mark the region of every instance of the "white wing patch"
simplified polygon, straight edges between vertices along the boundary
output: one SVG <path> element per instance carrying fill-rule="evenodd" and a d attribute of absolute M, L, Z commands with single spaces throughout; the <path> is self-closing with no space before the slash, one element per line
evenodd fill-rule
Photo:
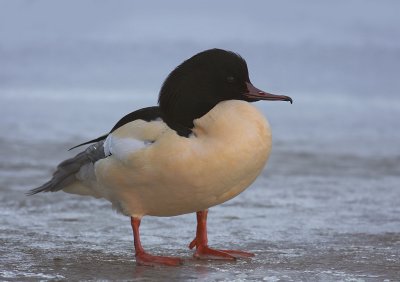
<path fill-rule="evenodd" d="M 161 120 L 157 120 L 149 122 L 142 120 L 135 120 L 119 128 L 112 133 L 108 135 L 104 143 L 104 152 L 106 156 L 112 155 L 120 160 L 124 160 L 132 154 L 149 146 L 159 138 L 169 127 Z"/>
<path fill-rule="evenodd" d="M 131 138 L 120 138 L 113 136 L 111 133 L 106 139 L 104 145 L 104 151 L 106 156 L 113 155 L 120 160 L 124 159 L 129 155 L 148 146 L 152 142 L 148 141 L 139 140 Z"/>

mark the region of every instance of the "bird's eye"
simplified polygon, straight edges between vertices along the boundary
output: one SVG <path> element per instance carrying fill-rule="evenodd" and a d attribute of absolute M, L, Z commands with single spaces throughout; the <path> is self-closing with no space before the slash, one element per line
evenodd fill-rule
<path fill-rule="evenodd" d="M 227 80 L 229 83 L 233 83 L 235 80 L 235 78 L 233 76 L 229 76 L 228 78 L 227 76 Z"/>

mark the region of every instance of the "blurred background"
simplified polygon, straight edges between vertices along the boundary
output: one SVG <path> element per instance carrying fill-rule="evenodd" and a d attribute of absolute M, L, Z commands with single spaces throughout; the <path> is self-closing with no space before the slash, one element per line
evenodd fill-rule
<path fill-rule="evenodd" d="M 16 278 L 81 279 L 80 273 L 69 277 L 72 266 L 65 270 L 49 262 L 57 258 L 45 256 L 56 249 L 65 257 L 70 256 L 68 242 L 79 247 L 77 254 L 89 253 L 90 259 L 97 262 L 111 260 L 133 266 L 131 249 L 118 253 L 122 244 L 130 245 L 130 229 L 126 219 L 111 212 L 107 203 L 60 193 L 26 198 L 23 193 L 45 182 L 59 161 L 76 153 L 65 151 L 70 147 L 108 132 L 118 119 L 137 108 L 156 104 L 160 86 L 170 71 L 184 60 L 203 50 L 217 47 L 237 52 L 247 60 L 251 80 L 255 86 L 268 92 L 292 96 L 294 103 L 256 103 L 268 118 L 273 129 L 274 149 L 267 169 L 250 190 L 222 207 L 218 207 L 213 228 L 221 231 L 214 242 L 222 244 L 227 240 L 226 221 L 234 214 L 245 229 L 252 230 L 242 236 L 233 229 L 231 241 L 241 238 L 244 248 L 257 248 L 250 242 L 256 242 L 261 250 L 268 250 L 268 256 L 260 254 L 252 266 L 241 266 L 247 278 L 260 279 L 286 276 L 297 280 L 321 273 L 319 279 L 333 279 L 342 272 L 346 279 L 361 278 L 354 273 L 364 273 L 384 279 L 399 270 L 400 211 L 398 207 L 400 175 L 400 30 L 400 1 L 347 0 L 265 1 L 212 0 L 198 1 L 48 1 L 40 0 L 12 1 L 0 0 L 0 153 L 0 235 L 3 251 L 15 254 L 0 259 L 5 266 L 0 278 Z M 191 238 L 195 220 L 188 215 L 179 220 L 192 224 L 184 228 L 173 225 L 177 218 L 167 222 L 174 232 L 158 231 L 159 219 L 149 219 L 148 232 L 156 234 L 147 241 L 155 250 L 184 248 L 172 240 L 177 233 Z M 108 254 L 99 242 L 115 236 L 116 222 L 121 222 L 120 243 L 107 242 Z M 334 250 L 338 240 L 344 245 L 336 251 L 353 254 L 346 258 L 333 256 L 327 250 Z M 203 264 L 206 279 L 216 278 L 217 269 Z M 42 242 L 58 241 L 57 245 L 31 244 L 29 237 L 42 238 Z M 296 260 L 299 253 L 309 258 L 308 265 Z M 340 270 L 329 270 L 339 259 L 344 261 Z M 132 273 L 121 266 L 121 279 Z M 93 263 L 93 277 L 99 274 L 99 265 Z M 102 209 L 95 211 L 109 220 L 93 216 L 96 206 Z M 51 265 L 52 271 L 38 267 L 42 265 Z M 257 224 L 247 220 L 258 216 Z M 221 279 L 237 279 L 236 274 Z M 325 247 L 315 245 L 316 241 L 325 243 Z M 314 266 L 325 258 L 325 264 Z M 356 233 L 360 241 L 352 241 Z M 357 245 L 359 253 L 350 248 Z M 379 253 L 378 245 L 386 249 Z M 118 256 L 108 257 L 109 252 Z"/>
<path fill-rule="evenodd" d="M 394 146 L 382 146 L 381 141 L 399 143 L 400 131 L 394 129 L 394 122 L 399 119 L 400 21 L 398 14 L 400 4 L 395 1 L 378 2 L 361 0 L 326 2 L 308 0 L 300 4 L 293 1 L 254 1 L 250 4 L 245 1 L 145 1 L 119 1 L 117 5 L 111 1 L 0 1 L 0 94 L 2 99 L 10 99 L 29 106 L 36 115 L 27 117 L 27 110 L 19 112 L 15 104 L 2 111 L 2 124 L 21 127 L 21 132 L 11 133 L 48 138 L 48 127 L 32 127 L 29 123 L 43 115 L 42 108 L 32 109 L 49 100 L 66 103 L 61 107 L 67 116 L 79 115 L 79 119 L 67 120 L 59 106 L 53 108 L 56 112 L 50 121 L 69 122 L 70 133 L 64 133 L 63 140 L 70 138 L 67 134 L 83 134 L 82 139 L 91 138 L 107 131 L 119 117 L 143 105 L 155 105 L 160 86 L 168 73 L 185 59 L 205 49 L 217 47 L 238 52 L 247 60 L 252 81 L 256 86 L 267 91 L 293 96 L 295 105 L 278 104 L 259 105 L 270 110 L 269 117 L 275 128 L 275 138 L 293 138 L 298 143 L 319 142 L 327 145 L 324 150 L 337 149 L 359 153 L 391 153 Z M 106 109 L 94 110 L 99 104 L 126 100 L 117 107 L 112 104 Z M 93 112 L 96 118 L 105 117 L 94 123 L 85 110 Z M 87 124 L 88 128 L 81 132 L 77 127 Z M 280 122 L 283 117 L 287 122 Z"/>

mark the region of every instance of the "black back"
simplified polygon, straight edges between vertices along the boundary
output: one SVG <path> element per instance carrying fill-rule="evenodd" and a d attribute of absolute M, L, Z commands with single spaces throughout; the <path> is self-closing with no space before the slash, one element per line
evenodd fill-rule
<path fill-rule="evenodd" d="M 70 150 L 74 149 L 81 146 L 93 143 L 98 142 L 107 138 L 107 136 L 120 127 L 132 121 L 140 119 L 146 121 L 152 121 L 157 119 L 160 118 L 162 119 L 162 115 L 159 107 L 157 106 L 152 106 L 154 107 L 149 107 L 140 109 L 130 113 L 126 115 L 117 122 L 111 130 L 110 132 L 97 138 L 83 143 L 75 146 L 69 149 Z"/>

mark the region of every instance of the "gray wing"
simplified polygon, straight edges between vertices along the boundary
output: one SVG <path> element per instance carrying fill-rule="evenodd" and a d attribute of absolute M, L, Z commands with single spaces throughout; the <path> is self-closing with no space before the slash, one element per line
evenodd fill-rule
<path fill-rule="evenodd" d="M 31 190 L 26 195 L 33 195 L 42 192 L 53 192 L 61 190 L 71 184 L 77 180 L 76 175 L 79 171 L 81 167 L 89 163 L 94 163 L 97 161 L 106 157 L 104 150 L 104 139 L 92 145 L 87 148 L 82 152 L 78 154 L 74 157 L 66 160 L 60 163 L 57 168 L 51 180 L 41 186 Z"/>

